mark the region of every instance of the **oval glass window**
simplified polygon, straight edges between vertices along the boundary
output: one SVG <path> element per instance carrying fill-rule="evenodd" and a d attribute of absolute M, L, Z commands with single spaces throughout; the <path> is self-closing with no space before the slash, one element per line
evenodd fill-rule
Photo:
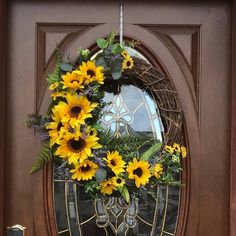
<path fill-rule="evenodd" d="M 140 188 L 140 198 L 132 199 L 129 205 L 120 198 L 112 197 L 105 201 L 89 199 L 87 195 L 83 192 L 83 187 L 70 180 L 70 174 L 68 169 L 62 164 L 58 162 L 54 166 L 54 197 L 56 218 L 58 231 L 58 235 L 64 236 L 121 235 L 129 235 L 146 236 L 151 235 L 156 236 L 163 235 L 175 235 L 179 206 L 180 190 L 178 186 L 159 185 L 154 193 L 147 192 L 145 188 Z M 103 115 L 101 118 L 101 124 L 108 133 L 116 137 L 120 137 L 133 134 L 140 137 L 150 137 L 163 141 L 163 135 L 165 131 L 163 125 L 159 110 L 151 91 L 136 78 L 125 78 L 118 80 L 107 80 L 102 88 L 105 93 L 104 100 L 108 105 L 103 111 Z M 139 58 L 148 61 L 138 51 L 128 48 L 130 54 Z M 145 151 L 145 145 L 141 145 L 135 150 L 138 156 Z"/>

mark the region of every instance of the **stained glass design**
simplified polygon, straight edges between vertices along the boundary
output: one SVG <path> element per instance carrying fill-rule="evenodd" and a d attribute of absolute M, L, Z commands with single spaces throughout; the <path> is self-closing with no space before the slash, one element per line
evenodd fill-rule
<path fill-rule="evenodd" d="M 163 127 L 161 121 L 158 109 L 154 101 L 146 91 L 142 90 L 134 85 L 126 85 L 122 86 L 118 85 L 116 86 L 120 86 L 120 94 L 116 95 L 106 92 L 104 101 L 108 103 L 111 102 L 111 105 L 106 108 L 105 113 L 102 118 L 102 122 L 107 129 L 113 132 L 117 136 L 122 136 L 133 133 L 140 134 L 147 134 L 152 136 L 157 139 L 162 140 Z"/>

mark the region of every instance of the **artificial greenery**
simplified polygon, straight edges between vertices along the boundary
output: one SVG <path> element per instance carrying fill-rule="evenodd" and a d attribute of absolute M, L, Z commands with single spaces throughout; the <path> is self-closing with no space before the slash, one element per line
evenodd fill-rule
<path fill-rule="evenodd" d="M 133 68 L 134 61 L 126 49 L 126 44 L 116 42 L 115 38 L 115 34 L 111 33 L 107 39 L 101 38 L 97 39 L 97 46 L 101 49 L 97 55 L 93 58 L 89 50 L 80 48 L 78 52 L 78 59 L 74 62 L 71 60 L 63 61 L 60 51 L 58 49 L 56 63 L 54 71 L 47 78 L 52 97 L 46 116 L 30 114 L 27 123 L 28 127 L 38 128 L 41 133 L 42 147 L 38 157 L 32 168 L 31 173 L 37 170 L 50 160 L 61 160 L 62 166 L 70 170 L 70 178 L 79 184 L 83 186 L 86 193 L 94 197 L 101 196 L 123 196 L 128 203 L 131 195 L 139 194 L 143 195 L 143 192 L 152 192 L 155 185 L 159 183 L 169 184 L 177 182 L 181 168 L 181 158 L 186 157 L 186 148 L 176 143 L 172 146 L 168 146 L 148 135 L 135 133 L 124 136 L 116 136 L 111 132 L 106 130 L 101 123 L 101 118 L 104 114 L 104 109 L 109 103 L 104 102 L 104 94 L 103 85 L 112 80 L 124 79 L 122 75 Z"/>
<path fill-rule="evenodd" d="M 38 155 L 38 157 L 34 163 L 30 171 L 30 175 L 31 174 L 42 168 L 45 163 L 47 163 L 53 159 L 53 155 L 49 145 L 49 142 L 44 142 L 42 145 L 42 146 Z"/>

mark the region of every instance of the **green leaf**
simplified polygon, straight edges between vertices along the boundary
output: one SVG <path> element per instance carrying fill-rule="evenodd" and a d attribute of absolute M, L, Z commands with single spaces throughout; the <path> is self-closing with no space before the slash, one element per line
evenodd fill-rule
<path fill-rule="evenodd" d="M 116 80 L 120 79 L 122 73 L 120 72 L 111 72 L 111 74 L 114 80 Z"/>
<path fill-rule="evenodd" d="M 130 202 L 130 195 L 128 190 L 126 186 L 124 184 L 123 187 L 118 187 L 118 189 L 119 191 L 126 201 L 126 202 Z"/>
<path fill-rule="evenodd" d="M 117 60 L 113 62 L 111 68 L 111 73 L 114 80 L 117 80 L 121 77 L 122 73 L 122 60 Z"/>
<path fill-rule="evenodd" d="M 112 53 L 115 54 L 115 55 L 120 53 L 124 50 L 119 43 L 117 43 L 113 45 L 112 48 Z"/>
<path fill-rule="evenodd" d="M 161 141 L 160 143 L 157 143 L 152 146 L 145 152 L 144 152 L 140 158 L 140 160 L 143 160 L 148 161 L 151 156 L 152 156 L 161 149 L 162 145 Z"/>
<path fill-rule="evenodd" d="M 96 123 L 92 125 L 93 128 L 99 131 L 106 131 L 108 130 L 101 125 L 102 124 Z"/>
<path fill-rule="evenodd" d="M 108 41 L 103 38 L 98 38 L 96 41 L 99 48 L 104 49 L 108 46 L 109 42 L 106 42 Z"/>
<path fill-rule="evenodd" d="M 100 54 L 101 55 L 99 55 L 95 58 L 96 64 L 96 66 L 103 66 L 105 72 L 108 71 L 110 71 L 111 68 L 109 67 L 104 57 Z"/>
<path fill-rule="evenodd" d="M 61 57 L 59 49 L 57 49 L 56 58 L 56 63 L 54 71 L 50 74 L 48 74 L 47 79 L 48 84 L 50 85 L 54 83 L 59 81 L 60 79 L 60 71 Z"/>
<path fill-rule="evenodd" d="M 96 179 L 98 183 L 99 181 L 99 183 L 106 179 L 107 173 L 107 172 L 104 168 L 100 168 L 96 171 L 95 176 Z"/>
<path fill-rule="evenodd" d="M 42 168 L 44 164 L 52 160 L 53 156 L 51 152 L 51 150 L 49 144 L 50 143 L 44 143 L 42 147 L 41 148 L 39 155 L 38 153 L 38 157 L 37 159 L 34 163 L 30 171 L 30 175 L 31 174 Z"/>
<path fill-rule="evenodd" d="M 60 63 L 60 69 L 63 71 L 67 72 L 71 72 L 73 70 L 73 66 L 69 63 Z"/>
<path fill-rule="evenodd" d="M 108 40 L 110 44 L 113 44 L 116 34 L 117 33 L 115 33 L 112 31 L 111 31 L 108 36 Z"/>

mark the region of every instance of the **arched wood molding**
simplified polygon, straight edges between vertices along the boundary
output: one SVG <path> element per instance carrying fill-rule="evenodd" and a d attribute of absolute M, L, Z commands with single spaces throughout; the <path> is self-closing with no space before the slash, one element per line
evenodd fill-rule
<path fill-rule="evenodd" d="M 47 62 L 46 59 L 46 39 L 47 33 L 56 32 L 67 33 L 63 40 L 58 44 L 58 48 L 59 48 L 63 51 L 74 39 L 87 31 L 98 24 L 74 24 L 40 23 L 36 23 L 36 39 L 37 37 L 36 46 L 36 81 L 35 108 L 35 112 L 38 113 L 47 85 L 46 79 L 49 72 L 53 70 L 53 65 L 55 65 L 56 57 L 56 48 L 52 53 Z"/>

